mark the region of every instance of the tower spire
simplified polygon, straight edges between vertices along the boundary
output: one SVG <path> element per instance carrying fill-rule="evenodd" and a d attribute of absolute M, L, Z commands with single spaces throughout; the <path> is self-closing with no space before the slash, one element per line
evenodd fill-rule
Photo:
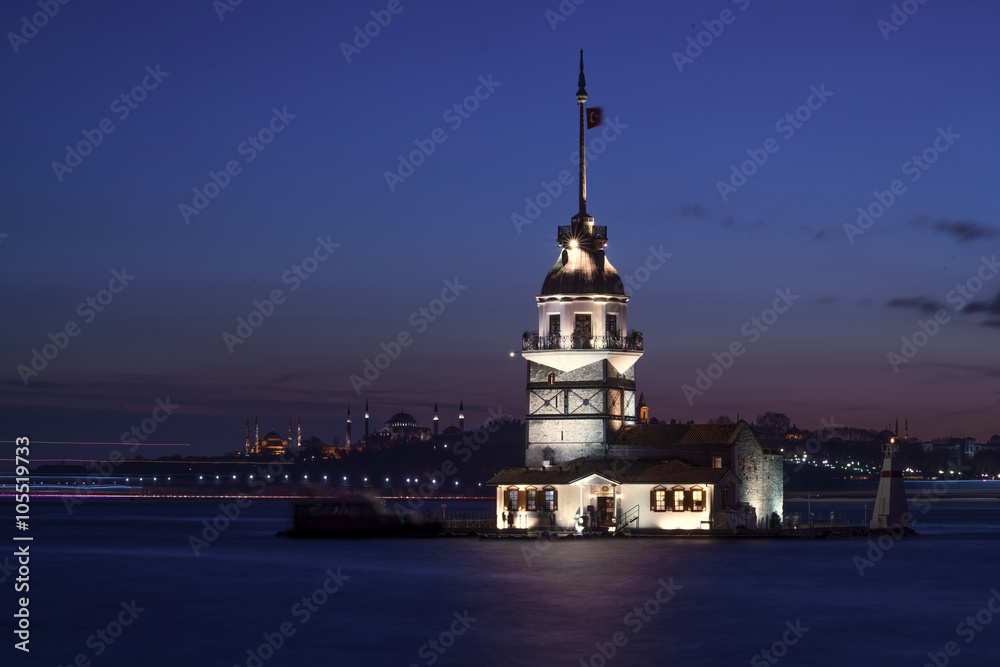
<path fill-rule="evenodd" d="M 579 186 L 579 211 L 578 216 L 582 221 L 587 217 L 586 204 L 586 178 L 585 153 L 586 101 L 588 96 L 585 87 L 585 79 L 583 59 L 583 51 L 581 48 L 580 53 L 580 71 L 578 79 L 578 89 L 576 96 L 580 109 L 579 133 L 580 135 L 580 163 Z"/>

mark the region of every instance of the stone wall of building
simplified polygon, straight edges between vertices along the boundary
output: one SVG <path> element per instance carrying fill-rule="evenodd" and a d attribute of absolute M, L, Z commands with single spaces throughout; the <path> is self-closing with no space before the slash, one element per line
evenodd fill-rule
<path fill-rule="evenodd" d="M 540 467 L 545 459 L 556 466 L 580 457 L 601 458 L 604 452 L 604 422 L 599 418 L 592 419 L 531 419 L 527 420 L 528 440 L 525 465 L 529 467 Z M 551 455 L 546 456 L 546 449 L 552 449 Z"/>
<path fill-rule="evenodd" d="M 737 467 L 734 471 L 742 481 L 740 487 L 739 500 L 748 503 L 756 509 L 758 522 L 765 523 L 769 521 L 772 513 L 782 516 L 783 510 L 783 480 L 782 455 L 765 453 L 749 430 L 744 430 L 737 438 Z"/>

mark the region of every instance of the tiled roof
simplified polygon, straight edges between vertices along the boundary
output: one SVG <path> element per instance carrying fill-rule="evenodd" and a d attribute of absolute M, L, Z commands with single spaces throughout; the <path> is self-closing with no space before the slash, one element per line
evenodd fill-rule
<path fill-rule="evenodd" d="M 507 468 L 502 470 L 486 483 L 490 485 L 523 485 L 568 484 L 593 474 L 598 474 L 612 481 L 620 483 L 652 483 L 656 484 L 679 483 L 717 483 L 729 474 L 729 469 L 693 466 L 677 459 L 663 461 L 647 459 L 631 461 L 620 459 L 596 459 L 573 462 L 565 466 L 545 468 Z"/>
<path fill-rule="evenodd" d="M 744 421 L 736 424 L 639 424 L 623 427 L 608 444 L 611 445 L 731 445 L 742 430 L 750 428 Z"/>

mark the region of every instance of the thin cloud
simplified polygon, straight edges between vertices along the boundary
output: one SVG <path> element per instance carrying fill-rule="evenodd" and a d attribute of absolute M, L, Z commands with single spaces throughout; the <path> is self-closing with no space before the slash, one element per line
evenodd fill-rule
<path fill-rule="evenodd" d="M 704 221 L 709 221 L 710 219 L 705 208 L 700 204 L 689 204 L 682 207 L 680 213 L 681 217 L 689 217 Z"/>
<path fill-rule="evenodd" d="M 973 220 L 960 220 L 941 218 L 932 221 L 926 217 L 917 217 L 911 222 L 915 227 L 928 228 L 938 233 L 948 235 L 963 243 L 973 242 L 982 239 L 995 237 L 1000 235 L 1000 230 L 991 225 Z"/>
<path fill-rule="evenodd" d="M 925 296 L 918 297 L 899 297 L 891 299 L 886 303 L 887 307 L 892 308 L 907 308 L 916 309 L 928 313 L 933 313 L 945 307 L 944 305 Z"/>
<path fill-rule="evenodd" d="M 1000 292 L 988 301 L 974 301 L 965 306 L 962 312 L 969 313 L 973 313 L 982 312 L 987 314 L 1000 316 Z"/>

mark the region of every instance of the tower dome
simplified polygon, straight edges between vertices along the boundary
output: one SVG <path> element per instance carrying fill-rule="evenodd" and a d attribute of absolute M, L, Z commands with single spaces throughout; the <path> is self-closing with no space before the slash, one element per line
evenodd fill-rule
<path fill-rule="evenodd" d="M 540 294 L 544 296 L 560 294 L 596 294 L 625 295 L 624 286 L 619 274 L 607 258 L 602 246 L 597 250 L 584 241 L 570 241 L 564 247 L 557 260 L 546 276 Z"/>

